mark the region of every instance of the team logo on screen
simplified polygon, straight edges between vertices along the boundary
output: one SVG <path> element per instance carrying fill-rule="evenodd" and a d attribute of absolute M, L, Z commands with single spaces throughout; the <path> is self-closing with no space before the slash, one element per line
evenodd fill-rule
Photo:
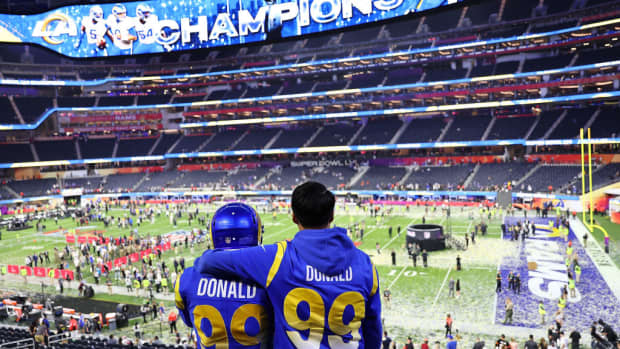
<path fill-rule="evenodd" d="M 21 16 L 0 14 L 0 25 L 9 28 L 11 32 L 18 33 L 25 43 L 29 38 L 37 38 L 34 42 L 49 47 L 62 54 L 77 57 L 113 56 L 163 52 L 279 39 L 381 20 L 457 2 L 461 0 L 243 0 L 233 2 L 225 0 L 187 0 L 170 7 L 171 1 L 148 1 L 111 4 L 77 5 L 60 8 L 49 13 Z"/>
<path fill-rule="evenodd" d="M 40 37 L 49 44 L 58 45 L 66 41 L 69 36 L 77 36 L 77 27 L 75 23 L 72 19 L 61 13 L 53 13 L 43 20 L 41 21 L 37 21 L 32 35 L 35 37 Z"/>

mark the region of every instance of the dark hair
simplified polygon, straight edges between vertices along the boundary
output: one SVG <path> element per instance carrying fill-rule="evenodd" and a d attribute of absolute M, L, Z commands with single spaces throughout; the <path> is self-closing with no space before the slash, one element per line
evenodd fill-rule
<path fill-rule="evenodd" d="M 323 184 L 316 182 L 310 181 L 296 187 L 293 192 L 291 202 L 292 210 L 297 220 L 298 224 L 305 228 L 321 228 L 326 226 L 333 218 L 335 202 L 335 197 Z"/>

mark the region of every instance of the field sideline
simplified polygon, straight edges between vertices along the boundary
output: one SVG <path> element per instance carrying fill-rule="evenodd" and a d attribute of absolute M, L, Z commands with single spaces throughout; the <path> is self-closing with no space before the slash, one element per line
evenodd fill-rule
<path fill-rule="evenodd" d="M 420 223 L 424 216 L 427 223 L 447 224 L 445 215 L 439 210 L 427 213 L 423 207 L 412 207 L 409 212 L 399 208 L 391 215 L 379 220 L 358 211 L 338 210 L 334 225 L 346 227 L 351 224 L 365 222 L 364 240 L 359 242 L 359 247 L 370 255 L 378 270 L 382 289 L 389 288 L 393 296 L 392 304 L 384 304 L 385 327 L 402 342 L 407 335 L 420 336 L 437 335 L 443 327 L 443 320 L 448 312 L 455 318 L 455 328 L 463 328 L 462 332 L 475 335 L 488 333 L 494 319 L 495 303 L 495 274 L 502 257 L 506 255 L 510 242 L 502 240 L 500 227 L 503 217 L 494 217 L 488 222 L 489 232 L 485 237 L 478 236 L 475 246 L 471 242 L 467 251 L 446 250 L 429 254 L 429 268 L 421 267 L 422 261 L 418 258 L 418 266 L 414 268 L 405 250 L 406 226 L 412 223 Z M 53 247 L 62 248 L 66 245 L 63 234 L 41 234 L 32 228 L 21 232 L 3 232 L 0 244 L 1 264 L 23 264 L 26 255 L 48 250 L 53 261 Z M 292 222 L 288 213 L 281 212 L 274 217 L 269 213 L 261 214 L 265 229 L 264 244 L 292 238 L 298 229 Z M 457 208 L 452 211 L 451 223 L 454 235 L 463 241 L 464 233 L 473 231 L 475 225 L 481 219 L 477 208 Z M 136 228 L 141 237 L 147 234 L 161 234 L 200 227 L 195 219 L 189 226 L 186 215 L 178 221 L 177 227 L 171 225 L 166 216 L 162 215 L 153 224 L 147 222 Z M 171 268 L 173 258 L 183 256 L 187 265 L 192 265 L 194 258 L 201 254 L 205 246 L 199 244 L 193 248 L 181 248 L 176 256 L 174 249 L 163 254 L 166 263 Z M 99 222 L 89 222 L 93 229 L 105 230 L 104 236 L 115 237 L 128 234 L 129 230 L 113 226 L 106 228 Z M 76 228 L 76 224 L 71 218 L 58 221 L 58 227 L 52 219 L 44 221 L 45 231 Z M 448 283 L 451 278 L 460 280 L 462 291 L 461 298 L 448 298 Z M 108 216 L 125 215 L 129 211 L 121 208 L 114 208 L 109 211 Z M 456 255 L 462 256 L 463 271 L 454 270 Z M 208 210 L 212 212 L 215 207 L 200 205 L 201 216 Z M 392 265 L 390 254 L 392 250 L 396 253 L 396 265 Z M 95 282 L 88 272 L 84 274 L 88 283 Z M 388 234 L 388 226 L 393 226 L 392 238 Z M 395 232 L 400 224 L 402 230 L 400 236 Z M 377 254 L 376 243 L 381 246 L 381 253 Z M 157 326 L 153 333 L 159 332 Z M 141 299 L 135 298 L 138 304 Z"/>

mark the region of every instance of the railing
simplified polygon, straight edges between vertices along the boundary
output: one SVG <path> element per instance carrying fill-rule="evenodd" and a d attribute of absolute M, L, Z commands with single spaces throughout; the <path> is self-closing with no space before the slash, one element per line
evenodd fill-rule
<path fill-rule="evenodd" d="M 51 344 L 57 343 L 71 338 L 71 332 L 67 332 L 69 331 L 61 333 L 54 335 L 52 335 L 48 337 L 48 343 Z"/>
<path fill-rule="evenodd" d="M 28 339 L 24 339 L 16 341 L 4 343 L 0 344 L 0 348 L 22 349 L 30 349 L 35 347 L 35 343 L 33 339 L 31 338 L 26 338 Z"/>

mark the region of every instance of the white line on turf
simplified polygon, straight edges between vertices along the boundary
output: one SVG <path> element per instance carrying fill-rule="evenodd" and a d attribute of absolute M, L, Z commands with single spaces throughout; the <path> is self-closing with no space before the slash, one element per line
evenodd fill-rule
<path fill-rule="evenodd" d="M 440 287 L 432 304 L 431 309 L 433 309 L 434 311 L 437 302 L 445 285 L 452 268 L 451 264 L 450 267 L 449 267 L 445 277 Z"/>
<path fill-rule="evenodd" d="M 491 324 L 494 324 L 495 322 L 496 315 L 497 309 L 497 301 L 498 295 L 496 291 L 495 294 L 493 306 L 493 311 L 491 320 Z M 501 260 L 500 260 L 497 265 L 497 272 L 501 271 L 500 270 Z"/>
<path fill-rule="evenodd" d="M 385 249 L 396 239 L 401 235 L 398 234 L 395 236 L 383 246 L 383 249 Z M 412 224 L 418 219 L 416 218 L 413 219 L 413 220 L 408 223 L 405 227 L 405 233 L 407 228 L 407 227 Z"/>
<path fill-rule="evenodd" d="M 392 287 L 404 272 L 407 268 L 407 266 L 404 266 L 400 273 L 396 276 L 396 278 L 392 281 L 388 287 L 388 289 L 391 289 Z"/>

